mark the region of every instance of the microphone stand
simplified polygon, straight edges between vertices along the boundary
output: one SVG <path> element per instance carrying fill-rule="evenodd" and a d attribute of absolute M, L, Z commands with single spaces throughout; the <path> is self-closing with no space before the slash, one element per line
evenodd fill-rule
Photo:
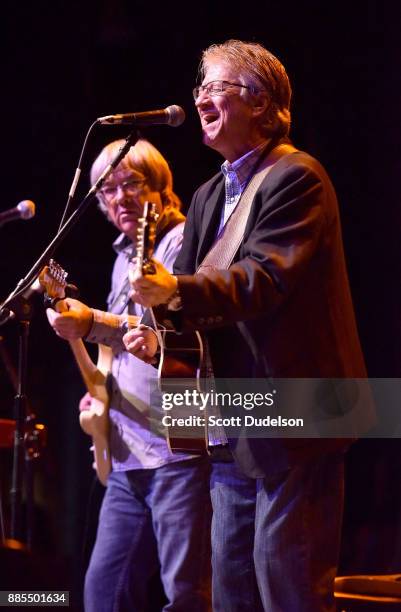
<path fill-rule="evenodd" d="M 13 453 L 13 460 L 12 483 L 10 494 L 11 508 L 11 538 L 15 540 L 22 540 L 22 510 L 21 506 L 24 452 L 24 433 L 25 417 L 27 410 L 27 396 L 25 392 L 26 388 L 27 370 L 27 361 L 28 343 L 30 320 L 26 319 L 19 321 L 19 348 L 18 371 L 18 383 L 17 394 L 15 398 L 14 411 L 15 427 Z M 31 310 L 29 316 L 32 314 Z"/>
<path fill-rule="evenodd" d="M 24 293 L 48 262 L 52 255 L 81 217 L 110 173 L 116 168 L 129 150 L 139 140 L 135 127 L 112 161 L 106 168 L 72 214 L 59 230 L 55 237 L 32 267 L 25 277 L 19 281 L 16 287 L 0 307 L 0 326 L 13 318 L 19 318 L 18 390 L 15 400 L 14 412 L 16 424 L 14 438 L 12 485 L 10 494 L 11 510 L 11 538 L 21 541 L 22 535 L 22 513 L 21 506 L 23 475 L 24 445 L 24 422 L 27 410 L 27 403 L 26 386 L 29 327 L 33 312 L 32 306 L 29 298 L 24 297 Z M 33 505 L 32 500 L 27 500 L 27 507 L 32 512 Z M 33 487 L 28 483 L 27 494 L 33 494 Z M 32 529 L 32 518 L 28 519 L 28 528 Z M 29 462 L 30 453 L 28 449 L 26 456 Z M 32 540 L 32 532 L 28 538 L 30 544 Z"/>
<path fill-rule="evenodd" d="M 15 452 L 18 456 L 18 465 L 22 465 L 22 449 L 24 452 L 26 476 L 25 481 L 26 513 L 26 541 L 28 550 L 32 550 L 34 538 L 34 497 L 35 463 L 41 456 L 46 443 L 46 427 L 42 424 L 36 422 L 36 415 L 24 392 L 26 373 L 26 364 L 21 364 L 21 373 L 19 374 L 12 361 L 1 336 L 0 337 L 0 355 L 16 395 L 14 399 L 14 420 L 10 421 L 14 433 L 16 424 L 15 417 L 24 422 L 25 434 L 22 441 L 18 439 L 18 448 Z M 18 496 L 23 484 L 17 481 L 22 471 L 22 467 L 15 475 L 16 481 L 12 483 L 11 496 Z M 10 522 L 10 529 L 13 539 L 18 539 L 18 526 L 23 522 L 14 516 Z M 29 320 L 26 326 L 19 325 L 20 342 L 24 342 L 25 333 L 29 328 Z M 16 509 L 16 515 L 20 507 L 21 499 L 16 499 L 11 506 Z M 2 525 L 0 541 L 6 540 L 4 525 Z M 0 516 L 2 512 L 2 504 L 0 499 Z M 21 355 L 25 353 L 20 350 Z M 21 431 L 22 425 L 18 427 Z"/>

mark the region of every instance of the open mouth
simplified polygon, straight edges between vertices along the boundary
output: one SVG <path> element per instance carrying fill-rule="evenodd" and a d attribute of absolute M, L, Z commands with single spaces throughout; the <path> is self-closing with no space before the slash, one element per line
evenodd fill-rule
<path fill-rule="evenodd" d="M 219 118 L 219 115 L 215 113 L 206 113 L 202 115 L 202 121 L 204 125 L 209 125 L 214 122 Z"/>

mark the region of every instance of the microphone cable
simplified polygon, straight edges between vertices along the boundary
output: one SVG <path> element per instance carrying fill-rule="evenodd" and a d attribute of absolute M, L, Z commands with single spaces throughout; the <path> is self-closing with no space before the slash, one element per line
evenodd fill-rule
<path fill-rule="evenodd" d="M 67 216 L 72 206 L 76 190 L 81 174 L 82 170 L 81 166 L 85 155 L 89 138 L 92 133 L 94 129 L 98 124 L 97 118 L 90 126 L 86 134 L 83 145 L 81 151 L 78 163 L 69 192 L 67 201 L 65 205 L 61 220 L 59 226 L 58 231 L 60 231 L 65 222 Z"/>

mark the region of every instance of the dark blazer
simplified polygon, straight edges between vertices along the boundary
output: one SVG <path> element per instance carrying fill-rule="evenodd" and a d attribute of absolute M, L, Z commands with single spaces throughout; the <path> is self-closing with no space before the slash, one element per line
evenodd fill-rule
<path fill-rule="evenodd" d="M 298 151 L 282 157 L 266 177 L 254 197 L 242 244 L 229 270 L 215 270 L 206 276 L 194 273 L 214 241 L 224 202 L 224 177 L 220 173 L 199 188 L 193 198 L 187 217 L 182 248 L 173 270 L 178 278 L 183 307 L 177 325 L 183 331 L 200 330 L 207 335 L 215 378 L 364 378 L 366 374 L 353 309 L 344 256 L 337 200 L 332 184 L 323 167 L 308 154 Z M 258 476 L 288 468 L 297 461 L 347 445 L 343 440 L 255 439 L 230 440 L 235 458 L 244 471 L 252 476 Z"/>

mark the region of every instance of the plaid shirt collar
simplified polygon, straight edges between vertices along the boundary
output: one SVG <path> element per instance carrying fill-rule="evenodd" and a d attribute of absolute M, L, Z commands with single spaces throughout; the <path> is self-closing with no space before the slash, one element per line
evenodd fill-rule
<path fill-rule="evenodd" d="M 242 190 L 251 174 L 254 167 L 267 143 L 266 141 L 231 163 L 226 160 L 222 165 L 221 169 L 225 177 L 231 176 L 234 174 Z"/>

